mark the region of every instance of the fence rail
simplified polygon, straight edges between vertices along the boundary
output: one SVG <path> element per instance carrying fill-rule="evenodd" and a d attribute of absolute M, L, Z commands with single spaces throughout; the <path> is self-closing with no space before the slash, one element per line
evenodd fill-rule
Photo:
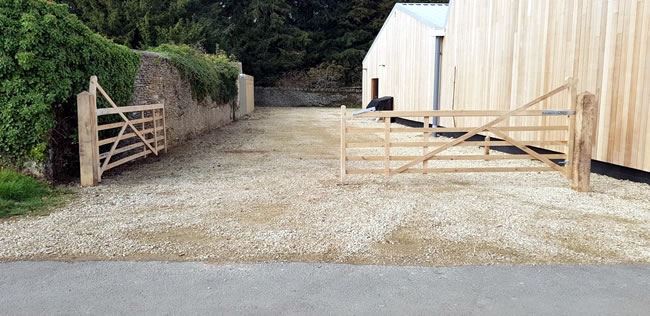
<path fill-rule="evenodd" d="M 108 94 L 98 82 L 97 77 L 93 76 L 90 80 L 89 90 L 77 95 L 79 138 L 80 166 L 81 186 L 94 186 L 101 182 L 102 176 L 106 171 L 134 160 L 152 155 L 158 155 L 162 150 L 167 151 L 166 125 L 164 104 L 154 104 L 118 107 Z M 97 93 L 112 107 L 106 108 L 97 108 Z M 107 123 L 99 123 L 99 117 L 106 117 Z"/>
<path fill-rule="evenodd" d="M 588 93 L 577 95 L 574 79 L 567 79 L 566 83 L 523 105 L 510 111 L 394 111 L 362 112 L 348 118 L 345 105 L 341 109 L 340 174 L 341 182 L 345 183 L 347 175 L 374 174 L 382 174 L 388 177 L 403 173 L 419 173 L 423 174 L 469 172 L 529 172 L 556 171 L 570 179 L 572 188 L 579 191 L 588 191 L 591 156 L 591 147 L 595 116 L 595 95 Z M 390 122 L 393 117 L 408 118 L 422 118 L 424 122 L 429 122 L 434 117 L 485 117 L 488 122 L 480 126 L 466 127 L 437 127 L 409 128 L 393 127 Z M 447 167 L 429 167 L 429 161 L 480 161 L 527 160 L 539 160 L 544 166 L 523 166 Z M 509 118 L 522 116 L 537 117 L 565 117 L 564 123 L 551 125 L 502 126 Z M 562 92 L 567 92 L 567 109 L 535 110 L 529 109 Z M 556 132 L 558 139 L 544 140 L 517 140 L 510 136 L 509 132 Z M 461 146 L 484 147 L 484 155 L 439 155 L 451 148 Z M 497 146 L 514 147 L 522 153 L 514 155 L 490 155 L 490 148 Z M 368 127 L 350 126 L 355 122 L 370 118 L 383 120 L 383 127 Z M 447 141 L 431 140 L 431 133 L 465 133 L 460 137 Z M 350 162 L 383 162 L 383 168 L 352 168 L 348 166 Z M 544 147 L 547 146 L 560 146 L 565 149 L 560 153 L 541 153 L 530 147 Z M 422 138 L 418 141 L 405 141 L 395 138 L 395 134 L 416 133 Z M 395 152 L 401 148 L 422 148 L 422 155 L 416 155 L 412 152 Z M 371 154 L 350 154 L 349 151 L 356 149 L 375 150 Z M 356 136 L 368 136 L 360 140 L 352 139 Z M 392 162 L 401 162 L 398 167 L 393 166 Z M 474 140 L 478 134 L 484 140 Z M 558 160 L 566 162 L 563 166 L 557 162 Z M 383 154 L 377 154 L 379 149 L 383 149 Z"/>

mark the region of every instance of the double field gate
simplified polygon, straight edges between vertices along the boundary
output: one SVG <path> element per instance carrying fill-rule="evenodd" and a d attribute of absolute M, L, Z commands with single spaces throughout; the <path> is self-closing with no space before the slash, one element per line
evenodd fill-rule
<path fill-rule="evenodd" d="M 347 175 L 376 174 L 391 176 L 402 173 L 419 173 L 423 174 L 469 172 L 529 172 L 552 171 L 559 172 L 571 181 L 572 189 L 579 191 L 588 191 L 591 165 L 592 139 L 594 133 L 596 114 L 595 95 L 588 93 L 577 95 L 574 80 L 568 79 L 565 84 L 515 109 L 508 111 L 486 111 L 464 110 L 440 111 L 389 111 L 367 112 L 348 117 L 344 105 L 341 111 L 341 137 L 340 158 L 341 182 L 345 183 Z M 425 123 L 423 128 L 395 127 L 391 126 L 391 119 L 396 117 L 408 119 L 423 119 L 423 122 L 430 122 L 433 117 L 483 117 L 488 123 L 471 127 L 430 127 Z M 510 160 L 539 160 L 542 165 L 463 167 L 455 166 L 431 167 L 429 161 L 479 161 Z M 550 117 L 566 117 L 562 124 L 554 125 L 545 124 L 512 126 L 507 124 L 515 117 Z M 566 108 L 550 110 L 533 110 L 534 106 L 540 104 L 562 92 L 566 92 Z M 511 136 L 512 132 L 553 132 L 560 137 L 552 140 L 518 140 Z M 484 154 L 476 155 L 456 154 L 440 155 L 444 152 L 459 146 L 480 146 L 485 148 Z M 513 147 L 519 150 L 519 154 L 507 155 L 490 155 L 489 148 L 494 146 L 505 147 Z M 383 126 L 359 126 L 358 122 L 368 118 L 383 119 Z M 460 137 L 443 140 L 439 138 L 431 139 L 432 133 L 464 133 Z M 396 135 L 408 133 L 421 135 L 416 141 L 405 141 Z M 562 148 L 558 152 L 542 153 L 536 148 L 552 146 Z M 421 148 L 421 154 L 415 154 L 413 149 Z M 477 135 L 482 135 L 483 139 L 475 141 Z M 371 169 L 363 165 L 375 164 Z"/>

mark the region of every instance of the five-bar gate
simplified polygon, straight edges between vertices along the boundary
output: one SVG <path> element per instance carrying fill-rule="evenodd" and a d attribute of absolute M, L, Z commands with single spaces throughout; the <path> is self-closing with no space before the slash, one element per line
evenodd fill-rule
<path fill-rule="evenodd" d="M 97 77 L 93 76 L 90 81 L 89 91 L 80 93 L 77 97 L 78 111 L 78 124 L 81 186 L 94 186 L 101 182 L 102 175 L 108 170 L 139 158 L 145 157 L 150 154 L 157 155 L 163 150 L 167 151 L 166 125 L 164 104 L 154 104 L 118 107 L 108 94 L 98 82 Z M 105 108 L 97 108 L 97 91 L 111 107 Z"/>
<path fill-rule="evenodd" d="M 347 175 L 364 174 L 381 174 L 388 176 L 404 173 L 423 173 L 492 172 L 525 172 L 556 171 L 570 179 L 572 188 L 579 191 L 588 191 L 591 165 L 592 137 L 594 132 L 596 111 L 595 96 L 587 92 L 577 95 L 574 81 L 569 78 L 565 84 L 515 109 L 508 111 L 485 111 L 463 110 L 441 111 L 383 111 L 362 113 L 349 118 L 343 105 L 341 112 L 341 149 L 340 158 L 341 182 L 345 183 Z M 472 127 L 429 127 L 426 123 L 423 128 L 393 127 L 390 122 L 394 117 L 423 119 L 423 122 L 429 122 L 432 117 L 486 117 L 487 123 Z M 543 165 L 464 167 L 454 166 L 430 167 L 429 161 L 451 161 L 538 160 Z M 555 125 L 545 124 L 514 126 L 506 124 L 514 117 L 565 117 L 564 123 Z M 568 108 L 556 110 L 535 110 L 531 108 L 556 95 L 566 90 Z M 512 136 L 511 132 L 528 132 L 549 133 L 562 136 L 552 140 L 519 140 Z M 458 146 L 480 146 L 486 149 L 484 153 L 479 155 L 440 155 L 445 151 Z M 505 146 L 517 148 L 521 154 L 505 155 L 489 155 L 489 148 L 495 146 Z M 364 118 L 383 119 L 383 126 L 360 127 L 353 124 Z M 465 133 L 460 137 L 447 140 L 431 139 L 432 133 L 453 133 Z M 421 136 L 417 141 L 405 141 L 395 135 L 415 132 Z M 560 153 L 541 153 L 533 147 L 561 147 Z M 381 163 L 380 167 L 369 168 L 351 167 L 350 164 L 365 163 Z M 422 148 L 421 154 L 414 154 L 413 150 L 406 149 Z M 480 140 L 475 140 L 479 134 L 485 137 Z M 366 149 L 365 153 L 352 152 Z"/>

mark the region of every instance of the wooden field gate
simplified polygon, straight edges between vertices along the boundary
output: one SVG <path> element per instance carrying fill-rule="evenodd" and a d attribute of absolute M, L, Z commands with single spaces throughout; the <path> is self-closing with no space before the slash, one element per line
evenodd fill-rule
<path fill-rule="evenodd" d="M 98 82 L 98 78 L 94 76 L 90 78 L 89 91 L 85 91 L 77 95 L 79 148 L 80 160 L 80 178 L 82 186 L 94 186 L 101 182 L 102 176 L 106 171 L 129 162 L 152 154 L 157 156 L 162 150 L 167 151 L 166 125 L 164 104 L 155 104 L 118 107 L 108 94 Z M 111 107 L 105 108 L 97 108 L 97 91 Z"/>
<path fill-rule="evenodd" d="M 388 111 L 364 112 L 348 117 L 345 105 L 341 109 L 340 178 L 344 184 L 348 175 L 375 174 L 390 176 L 402 173 L 419 173 L 423 174 L 473 172 L 524 172 L 557 171 L 570 180 L 572 189 L 583 192 L 590 190 L 590 179 L 592 144 L 592 138 L 595 132 L 596 108 L 595 95 L 585 92 L 577 96 L 574 79 L 567 79 L 565 84 L 513 110 L 505 111 L 452 110 L 448 111 Z M 391 118 L 421 118 L 425 123 L 436 117 L 472 117 L 493 118 L 486 123 L 476 127 L 430 127 L 426 123 L 423 128 L 401 127 L 391 127 Z M 429 161 L 472 161 L 484 161 L 507 160 L 536 160 L 542 162 L 542 166 L 520 166 L 456 167 L 430 168 Z M 566 124 L 561 125 L 515 126 L 502 125 L 512 118 L 526 116 L 531 117 L 562 116 L 566 117 Z M 564 139 L 537 141 L 516 140 L 508 134 L 512 132 L 536 132 L 556 131 L 564 131 Z M 566 90 L 567 109 L 531 110 L 532 107 L 558 94 Z M 482 155 L 439 155 L 445 151 L 458 146 L 480 146 L 486 149 Z M 493 146 L 518 148 L 523 154 L 503 155 L 490 155 L 489 148 Z M 430 139 L 432 133 L 465 133 L 461 136 L 444 141 Z M 421 136 L 421 141 L 402 141 L 395 138 L 395 134 L 416 133 Z M 566 148 L 560 153 L 541 153 L 533 147 L 559 146 Z M 383 120 L 383 125 L 357 126 L 353 123 L 370 118 Z M 378 168 L 353 168 L 348 164 L 370 162 L 384 164 Z M 422 148 L 421 154 L 398 152 L 403 148 L 410 149 Z M 360 149 L 375 150 L 371 153 L 354 154 L 349 152 Z M 354 136 L 372 136 L 371 140 L 355 141 Z M 470 140 L 477 135 L 485 136 L 483 140 Z M 393 166 L 393 162 L 401 162 L 398 168 Z"/>

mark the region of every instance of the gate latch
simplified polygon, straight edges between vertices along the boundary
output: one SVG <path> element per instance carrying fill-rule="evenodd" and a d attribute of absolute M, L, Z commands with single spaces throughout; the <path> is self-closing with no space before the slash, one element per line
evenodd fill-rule
<path fill-rule="evenodd" d="M 573 115 L 577 112 L 573 110 L 543 110 L 542 113 L 542 115 L 547 116 L 566 116 Z"/>
<path fill-rule="evenodd" d="M 366 113 L 371 112 L 375 112 L 376 110 L 375 106 L 370 108 L 368 108 L 354 112 L 353 115 L 354 116 L 355 116 Z"/>

